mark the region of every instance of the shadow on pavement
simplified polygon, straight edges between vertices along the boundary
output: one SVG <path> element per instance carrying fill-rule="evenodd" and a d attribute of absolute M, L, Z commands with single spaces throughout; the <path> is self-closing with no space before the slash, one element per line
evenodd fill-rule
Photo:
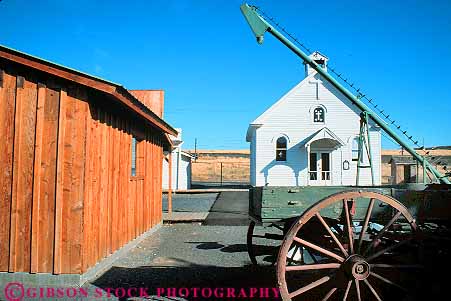
<path fill-rule="evenodd" d="M 139 288 L 143 288 L 147 288 L 146 292 L 151 296 L 145 299 L 152 300 L 231 300 L 235 299 L 242 289 L 247 297 L 238 299 L 245 300 L 250 300 L 249 296 L 251 288 L 269 288 L 269 290 L 261 292 L 257 292 L 253 299 L 258 300 L 278 300 L 273 289 L 277 283 L 273 267 L 258 267 L 254 266 L 232 267 L 223 267 L 198 265 L 185 262 L 180 262 L 181 266 L 147 266 L 132 268 L 113 267 L 99 278 L 92 284 L 104 290 L 110 290 L 114 296 L 121 300 L 126 300 L 131 297 L 139 297 Z M 126 291 L 131 288 L 138 288 L 136 292 L 130 290 L 133 296 L 121 296 Z M 168 288 L 175 288 L 176 296 L 167 295 L 169 291 Z M 194 297 L 194 288 L 205 289 L 203 293 L 199 290 L 197 294 L 198 298 Z M 171 298 L 158 298 L 158 292 L 162 296 L 166 296 Z M 186 294 L 188 288 L 189 296 L 184 298 L 182 295 Z M 233 291 L 236 296 L 226 296 L 231 294 Z M 267 291 L 268 297 L 264 298 Z M 215 293 L 214 288 L 218 288 Z M 212 296 L 208 296 L 211 292 Z M 177 297 L 182 299 L 173 298 Z"/>

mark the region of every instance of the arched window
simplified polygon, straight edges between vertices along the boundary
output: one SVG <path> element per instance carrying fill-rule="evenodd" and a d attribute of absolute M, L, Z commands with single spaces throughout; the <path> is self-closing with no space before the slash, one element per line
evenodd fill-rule
<path fill-rule="evenodd" d="M 287 145 L 287 140 L 286 138 L 282 136 L 283 137 L 279 137 L 276 142 L 276 161 L 286 161 Z"/>
<path fill-rule="evenodd" d="M 313 121 L 316 123 L 324 123 L 325 121 L 325 112 L 324 108 L 320 107 L 318 107 L 314 109 L 313 114 Z"/>

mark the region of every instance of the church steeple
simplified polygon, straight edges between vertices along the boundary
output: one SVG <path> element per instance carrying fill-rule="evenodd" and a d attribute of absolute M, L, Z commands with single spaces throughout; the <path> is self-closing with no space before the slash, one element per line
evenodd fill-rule
<path fill-rule="evenodd" d="M 327 63 L 329 59 L 324 55 L 319 52 L 320 51 L 316 51 L 309 55 L 310 59 L 311 58 L 321 67 L 327 71 Z M 305 75 L 306 77 L 311 74 L 315 72 L 317 72 L 309 65 L 304 63 L 305 67 Z"/>

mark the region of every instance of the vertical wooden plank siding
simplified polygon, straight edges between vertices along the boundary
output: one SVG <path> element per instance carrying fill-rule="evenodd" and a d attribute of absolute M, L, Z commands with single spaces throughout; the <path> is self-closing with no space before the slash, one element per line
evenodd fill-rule
<path fill-rule="evenodd" d="M 126 134 L 123 128 L 123 121 L 120 119 L 118 119 L 117 122 L 118 129 L 120 129 L 119 134 L 119 163 L 118 192 L 118 197 L 117 201 L 119 213 L 118 211 L 118 223 L 119 225 L 117 239 L 117 245 L 119 249 L 123 244 L 123 239 L 125 235 L 126 231 L 125 216 L 126 212 L 125 211 L 125 207 L 123 204 L 125 188 L 124 187 L 124 180 L 127 176 L 127 172 L 125 169 L 125 162 L 126 158 L 124 146 L 126 137 Z"/>
<path fill-rule="evenodd" d="M 108 188 L 107 192 L 108 208 L 108 226 L 107 249 L 106 251 L 108 255 L 112 252 L 113 236 L 114 229 L 113 220 L 115 200 L 114 197 L 114 185 L 115 187 L 114 178 L 115 169 L 114 152 L 114 131 L 112 125 L 112 114 L 108 114 L 106 122 L 108 126 L 107 128 L 108 142 L 108 162 L 109 166 L 108 173 Z"/>
<path fill-rule="evenodd" d="M 162 205 L 162 191 L 163 193 L 162 186 L 162 178 L 163 160 L 164 156 L 163 155 L 163 148 L 162 137 L 163 136 L 159 135 L 157 148 L 158 152 L 157 164 L 158 176 L 156 180 L 159 184 L 160 185 L 157 185 L 158 189 L 158 193 L 156 197 L 156 202 L 157 202 L 159 206 L 159 211 L 158 209 L 159 215 L 159 222 L 161 222 L 163 217 L 162 214 L 163 210 Z"/>
<path fill-rule="evenodd" d="M 84 175 L 86 160 L 86 151 L 85 147 L 86 141 L 86 126 L 85 117 L 88 112 L 88 107 L 86 89 L 78 88 L 76 96 L 74 99 L 74 114 L 71 122 L 73 127 L 72 138 L 74 142 L 73 153 L 71 159 L 73 172 L 70 181 L 70 185 L 72 186 L 70 198 L 71 200 L 70 213 L 70 227 L 67 228 L 70 234 L 68 237 L 69 247 L 70 265 L 71 273 L 82 273 L 82 258 L 83 232 L 84 186 L 85 182 Z"/>
<path fill-rule="evenodd" d="M 30 272 L 31 264 L 31 214 L 33 191 L 33 175 L 36 113 L 37 95 L 37 85 L 27 80 L 20 76 L 17 77 L 16 96 L 15 129 L 14 148 L 13 171 L 11 220 L 10 255 L 10 271 Z"/>
<path fill-rule="evenodd" d="M 91 265 L 92 249 L 88 247 L 92 242 L 90 241 L 91 237 L 91 229 L 92 204 L 91 200 L 92 194 L 92 180 L 93 166 L 92 151 L 93 147 L 92 143 L 93 137 L 93 122 L 92 113 L 93 107 L 89 105 L 88 107 L 88 111 L 85 116 L 86 140 L 85 146 L 86 160 L 84 174 L 84 187 L 83 222 L 83 247 L 82 252 L 83 256 L 82 261 L 82 271 L 86 272 Z"/>
<path fill-rule="evenodd" d="M 62 158 L 63 161 L 64 171 L 62 178 L 62 199 L 61 208 L 62 218 L 60 221 L 61 233 L 60 248 L 60 264 L 59 273 L 81 273 L 82 269 L 82 262 L 81 262 L 83 218 L 82 214 L 83 206 L 84 174 L 86 128 L 85 123 L 85 115 L 87 111 L 87 103 L 82 100 L 87 98 L 84 94 L 84 89 L 72 88 L 68 91 L 71 95 L 65 93 L 61 93 L 60 119 L 60 124 L 63 123 L 65 129 L 63 133 L 59 132 L 59 136 L 63 141 L 59 141 L 63 148 L 58 150 L 58 159 Z"/>
<path fill-rule="evenodd" d="M 153 180 L 156 184 L 158 182 L 159 175 L 158 166 L 158 162 L 159 158 L 158 153 L 159 148 L 158 145 L 158 138 L 156 134 L 154 134 L 154 151 L 153 164 L 154 176 Z M 154 200 L 153 200 L 155 204 L 156 222 L 157 224 L 160 220 L 160 218 L 158 210 L 159 210 L 158 192 L 159 188 L 157 184 L 154 187 Z"/>
<path fill-rule="evenodd" d="M 147 156 L 149 159 L 149 168 L 150 172 L 149 176 L 150 190 L 149 196 L 151 209 L 151 227 L 153 227 L 156 223 L 155 213 L 156 211 L 154 197 L 154 191 L 156 183 L 153 182 L 153 180 L 155 172 L 153 164 L 154 164 L 154 159 L 153 155 L 154 151 L 153 136 L 153 130 L 149 130 L 149 147 L 150 151 L 148 155 Z"/>
<path fill-rule="evenodd" d="M 58 115 L 59 111 L 59 91 L 47 87 L 45 93 L 45 100 L 42 115 L 42 138 L 41 153 L 38 158 L 35 153 L 35 161 L 40 161 L 40 164 L 35 174 L 39 173 L 39 179 L 35 179 L 34 187 L 39 192 L 34 200 L 37 205 L 38 212 L 34 212 L 33 216 L 34 224 L 38 227 L 36 240 L 39 242 L 37 252 L 39 255 L 36 272 L 44 272 L 48 273 L 53 272 L 54 232 L 56 185 L 56 168 L 57 146 Z"/>
<path fill-rule="evenodd" d="M 153 142 L 152 167 L 153 172 L 154 170 L 153 177 L 153 183 L 158 183 L 158 169 L 157 171 L 158 161 L 157 163 L 158 158 L 157 135 L 153 134 Z M 158 190 L 158 186 L 154 184 L 153 191 L 153 198 L 154 206 L 155 218 L 154 225 L 158 223 L 160 221 L 159 217 L 159 213 L 158 211 L 159 209 L 157 196 Z"/>
<path fill-rule="evenodd" d="M 117 227 L 115 228 L 114 235 L 114 246 L 113 251 L 121 247 L 121 240 L 123 232 L 124 225 L 123 224 L 123 217 L 124 211 L 121 207 L 121 203 L 120 201 L 122 197 L 123 188 L 121 184 L 121 180 L 123 176 L 124 172 L 122 169 L 123 163 L 123 150 L 122 148 L 123 132 L 121 129 L 121 119 L 117 116 L 115 116 L 114 121 L 114 127 L 116 128 L 115 135 L 115 164 L 117 169 L 115 171 L 115 203 L 115 212 L 114 217 L 116 220 Z"/>
<path fill-rule="evenodd" d="M 86 269 L 161 221 L 161 192 L 162 147 L 161 140 L 156 133 L 147 130 L 142 133 L 136 132 L 136 126 L 133 121 L 121 117 L 92 103 L 90 107 L 92 119 L 91 133 L 88 133 L 87 152 L 90 148 L 92 155 L 87 157 L 87 166 L 92 166 L 91 178 L 86 180 L 91 182 L 91 188 L 85 191 L 85 230 L 90 233 L 85 233 L 85 244 L 96 242 L 96 250 L 83 253 L 86 258 L 82 261 L 89 263 L 83 267 Z M 131 141 L 134 136 L 141 140 L 137 145 L 137 176 L 131 176 Z"/>
<path fill-rule="evenodd" d="M 0 216 L 0 271 L 4 272 L 8 271 L 9 264 L 10 238 L 10 224 L 12 188 L 13 158 L 14 132 L 15 103 L 16 77 L 2 70 L 1 69 L 3 82 L 0 88 L 0 135 L 2 138 L 2 143 L 0 143 Z"/>
<path fill-rule="evenodd" d="M 67 91 L 61 90 L 60 93 L 60 103 L 58 117 L 58 128 L 57 143 L 56 180 L 55 212 L 55 232 L 54 255 L 54 274 L 61 274 L 62 258 L 62 237 L 63 233 L 62 224 L 63 216 L 63 193 L 64 163 L 64 143 L 66 124 Z"/>
<path fill-rule="evenodd" d="M 0 84 L 0 136 L 3 140 L 0 146 L 0 271 L 65 274 L 82 274 L 98 262 L 161 221 L 162 142 L 159 132 L 143 125 L 131 115 L 120 108 L 106 106 L 102 94 L 92 92 L 89 88 L 53 78 L 42 73 L 19 75 L 0 67 L 2 80 Z M 131 177 L 131 141 L 134 136 L 138 138 L 137 151 L 137 177 Z"/>
<path fill-rule="evenodd" d="M 125 244 L 129 241 L 134 238 L 133 232 L 134 230 L 134 225 L 133 221 L 134 217 L 134 212 L 131 211 L 134 210 L 132 201 L 134 200 L 133 195 L 133 188 L 132 184 L 130 180 L 131 176 L 131 140 L 132 136 L 131 121 L 126 119 L 127 136 L 126 143 L 126 149 L 127 153 L 126 160 L 126 166 L 127 176 L 125 180 L 126 196 L 127 201 L 126 204 L 126 209 L 127 229 L 128 229 L 127 233 L 127 237 L 123 244 Z"/>
<path fill-rule="evenodd" d="M 100 133 L 100 129 L 99 120 L 101 112 L 97 107 L 94 111 L 96 118 L 94 121 L 93 126 L 94 131 L 92 145 L 92 151 L 93 149 L 92 158 L 94 161 L 93 167 L 92 182 L 92 197 L 90 200 L 92 203 L 91 229 L 92 228 L 91 236 L 92 256 L 90 260 L 90 265 L 92 266 L 100 256 L 100 248 L 101 246 L 99 228 L 99 224 L 101 220 L 100 213 L 100 205 L 101 201 L 100 196 L 100 181 L 99 177 L 100 173 L 100 140 L 101 138 Z"/>
<path fill-rule="evenodd" d="M 148 174 L 147 179 L 149 187 L 148 188 L 148 192 L 147 197 L 149 198 L 150 212 L 150 226 L 153 227 L 154 225 L 154 213 L 155 211 L 153 197 L 153 188 L 154 190 L 153 175 L 154 172 L 153 167 L 153 155 L 152 157 L 153 152 L 152 133 L 153 132 L 149 131 L 148 136 L 148 150 L 146 156 L 147 161 L 148 159 Z"/>
<path fill-rule="evenodd" d="M 99 242 L 100 244 L 98 258 L 102 258 L 107 255 L 106 251 L 107 237 L 108 232 L 107 228 L 108 224 L 107 213 L 108 215 L 108 209 L 107 202 L 108 200 L 106 195 L 107 191 L 108 180 L 107 173 L 108 169 L 107 162 L 108 157 L 107 148 L 108 140 L 107 131 L 107 127 L 105 123 L 107 113 L 103 110 L 99 110 L 99 134 L 100 136 L 98 141 L 99 147 L 99 153 L 100 173 L 98 177 L 99 179 L 99 196 L 98 194 L 99 213 L 100 219 L 97 223 L 99 227 L 98 233 L 99 235 Z"/>
<path fill-rule="evenodd" d="M 39 228 L 40 196 L 41 180 L 41 163 L 43 143 L 44 117 L 44 111 L 46 95 L 46 85 L 38 83 L 38 90 L 37 109 L 36 118 L 36 127 L 35 150 L 34 171 L 33 194 L 32 223 L 31 269 L 32 274 L 39 272 L 39 264 L 41 256 L 40 252 L 41 250 L 40 244 L 44 243 L 39 238 L 40 231 Z"/>
<path fill-rule="evenodd" d="M 147 155 L 150 149 L 150 145 L 148 141 L 149 135 L 148 131 L 146 129 L 145 136 L 145 143 L 144 148 L 145 148 L 144 152 L 146 155 L 144 156 L 145 172 L 143 194 L 145 205 L 145 210 L 144 208 L 145 213 L 144 217 L 145 229 L 146 231 L 150 226 L 151 212 L 152 210 L 150 206 L 149 196 L 150 186 L 149 176 L 150 172 L 149 168 L 150 160 Z"/>

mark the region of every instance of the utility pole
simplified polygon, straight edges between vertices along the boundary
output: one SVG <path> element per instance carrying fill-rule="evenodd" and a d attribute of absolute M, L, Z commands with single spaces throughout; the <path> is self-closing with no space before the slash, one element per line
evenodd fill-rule
<path fill-rule="evenodd" d="M 223 162 L 220 162 L 220 185 L 222 188 L 223 184 Z"/>
<path fill-rule="evenodd" d="M 195 158 L 194 158 L 196 163 L 197 160 L 197 156 L 198 158 L 197 151 L 197 138 L 195 138 Z"/>

